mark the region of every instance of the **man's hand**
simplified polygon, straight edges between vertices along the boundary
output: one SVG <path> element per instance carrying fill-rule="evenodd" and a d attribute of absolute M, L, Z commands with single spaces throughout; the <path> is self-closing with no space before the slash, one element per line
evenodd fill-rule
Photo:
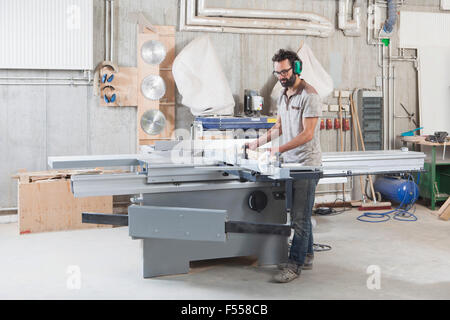
<path fill-rule="evenodd" d="M 249 149 L 253 151 L 257 149 L 258 147 L 258 142 L 257 140 L 253 140 L 255 141 L 245 143 L 245 146 Z"/>
<path fill-rule="evenodd" d="M 273 147 L 269 149 L 270 153 L 270 158 L 272 158 L 276 156 L 276 154 L 280 152 L 280 148 L 278 147 Z"/>

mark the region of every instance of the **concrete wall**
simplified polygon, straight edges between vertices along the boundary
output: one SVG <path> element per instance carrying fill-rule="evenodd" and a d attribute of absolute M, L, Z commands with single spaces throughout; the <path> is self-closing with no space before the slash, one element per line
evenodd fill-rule
<path fill-rule="evenodd" d="M 31 171 L 47 169 L 47 156 L 95 154 L 134 153 L 136 149 L 136 110 L 132 107 L 114 108 L 100 107 L 98 97 L 93 96 L 91 86 L 52 86 L 0 85 L 0 208 L 15 207 L 17 202 L 17 182 L 9 178 L 21 168 Z M 225 34 L 211 33 L 210 37 L 217 51 L 237 103 L 242 106 L 244 89 L 260 89 L 267 101 L 275 81 L 271 74 L 272 68 L 271 58 L 274 52 L 280 48 L 297 49 L 302 40 L 308 43 L 320 61 L 333 77 L 337 89 L 353 89 L 359 87 L 375 88 L 375 78 L 381 75 L 381 69 L 376 65 L 377 51 L 375 47 L 367 45 L 365 36 L 367 4 L 364 0 L 362 21 L 365 34 L 359 38 L 346 37 L 338 29 L 330 38 Z M 178 25 L 179 5 L 178 0 L 116 0 L 116 22 L 115 57 L 119 66 L 136 66 L 136 26 L 128 21 L 128 13 L 142 11 L 149 21 L 157 25 Z M 208 2 L 213 6 L 246 7 L 312 11 L 325 16 L 337 24 L 337 0 L 311 0 L 307 1 L 285 0 L 244 1 L 232 0 L 224 1 L 215 0 Z M 401 63 L 396 70 L 398 101 L 414 110 L 417 108 L 417 85 L 415 71 L 409 63 Z M 94 49 L 94 65 L 104 59 L 104 1 L 94 0 L 94 19 Z M 0 70 L 0 76 L 63 76 L 72 72 L 13 70 Z M 438 11 L 439 0 L 409 0 L 406 8 L 425 11 Z M 188 109 L 177 103 L 176 128 L 188 128 L 193 118 Z M 338 150 L 337 132 L 324 132 L 321 138 L 324 152 Z M 180 51 L 189 41 L 202 34 L 195 32 L 176 32 L 176 52 Z M 410 124 L 406 122 L 397 126 L 399 133 Z M 336 99 L 330 98 L 328 103 L 337 103 Z M 350 143 L 350 132 L 346 139 Z M 182 100 L 177 95 L 177 102 Z"/>

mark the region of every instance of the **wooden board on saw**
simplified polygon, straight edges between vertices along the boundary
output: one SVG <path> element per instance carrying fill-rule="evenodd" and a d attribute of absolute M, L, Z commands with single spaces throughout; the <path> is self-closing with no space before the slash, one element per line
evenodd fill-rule
<path fill-rule="evenodd" d="M 114 77 L 111 82 L 101 83 L 101 95 L 100 106 L 138 106 L 137 92 L 138 88 L 137 83 L 137 68 L 133 67 L 120 67 L 118 73 L 114 73 Z M 116 93 L 116 102 L 107 103 L 103 98 L 103 88 L 108 85 L 113 87 L 114 91 L 105 90 L 107 94 Z"/>
<path fill-rule="evenodd" d="M 175 128 L 175 84 L 172 73 L 172 66 L 175 56 L 175 26 L 154 26 L 158 33 L 156 33 L 144 27 L 143 32 L 139 32 L 139 27 L 138 25 L 137 58 L 138 80 L 137 101 L 138 110 L 137 110 L 138 146 L 143 145 L 154 144 L 154 141 L 164 139 L 170 139 L 174 132 Z M 150 74 L 160 75 L 164 80 L 166 87 L 165 95 L 158 101 L 153 101 L 145 98 L 140 89 L 140 85 L 143 79 Z M 149 135 L 143 131 L 140 125 L 140 121 L 142 114 L 146 111 L 153 109 L 160 110 L 164 115 L 166 119 L 166 124 L 162 133 L 157 135 Z M 140 52 L 142 45 L 148 40 L 156 40 L 161 42 L 166 48 L 166 56 L 160 65 L 155 65 L 147 64 L 141 57 Z"/>
<path fill-rule="evenodd" d="M 55 231 L 96 228 L 102 227 L 112 227 L 107 225 L 85 224 L 81 222 L 83 212 L 113 213 L 113 200 L 112 196 L 75 198 L 71 191 L 70 182 L 70 175 L 75 172 L 68 170 L 66 174 L 61 170 L 53 175 L 53 172 L 20 172 L 18 176 L 19 180 L 18 185 L 18 212 L 19 230 L 20 234 Z"/>

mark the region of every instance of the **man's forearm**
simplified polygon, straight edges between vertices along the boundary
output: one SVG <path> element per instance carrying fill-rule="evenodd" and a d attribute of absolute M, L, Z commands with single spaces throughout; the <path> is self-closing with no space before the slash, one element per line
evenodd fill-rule
<path fill-rule="evenodd" d="M 277 128 L 273 127 L 262 136 L 257 140 L 258 142 L 258 147 L 270 142 L 280 136 L 280 128 L 276 127 Z"/>

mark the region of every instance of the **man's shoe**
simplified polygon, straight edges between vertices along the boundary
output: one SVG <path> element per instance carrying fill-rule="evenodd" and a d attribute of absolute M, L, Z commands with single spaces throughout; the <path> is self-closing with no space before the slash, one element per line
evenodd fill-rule
<path fill-rule="evenodd" d="M 300 266 L 293 264 L 287 264 L 287 267 L 274 276 L 274 281 L 281 283 L 285 283 L 290 282 L 300 276 L 301 268 Z"/>
<path fill-rule="evenodd" d="M 304 265 L 300 268 L 303 270 L 312 270 L 313 266 L 314 255 L 306 255 L 305 261 Z M 282 264 L 278 264 L 277 267 L 280 270 L 284 270 L 282 269 L 286 268 L 289 263 L 280 263 Z"/>

